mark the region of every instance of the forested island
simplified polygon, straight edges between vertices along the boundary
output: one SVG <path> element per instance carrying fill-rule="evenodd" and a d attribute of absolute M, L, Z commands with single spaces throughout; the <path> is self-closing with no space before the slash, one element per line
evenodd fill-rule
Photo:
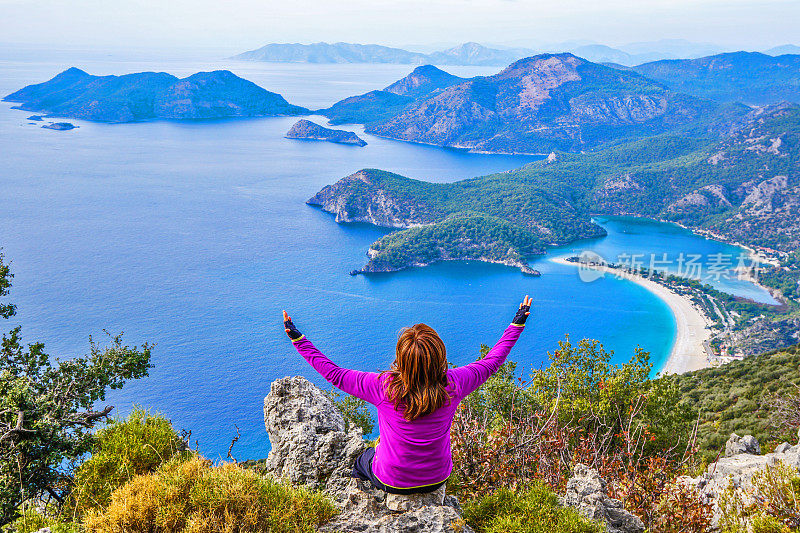
<path fill-rule="evenodd" d="M 165 72 L 145 72 L 116 76 L 94 76 L 72 66 L 44 83 L 29 85 L 5 97 L 3 101 L 18 102 L 17 109 L 47 113 L 52 116 L 69 117 L 93 121 L 117 123 L 156 119 L 209 119 L 214 118 L 294 115 L 306 114 L 309 110 L 288 103 L 281 95 L 266 90 L 225 70 L 197 73 L 181 79 Z"/>
<path fill-rule="evenodd" d="M 340 144 L 349 144 L 363 147 L 368 144 L 356 134 L 348 131 L 328 128 L 324 127 L 306 119 L 301 119 L 293 125 L 286 135 L 287 138 L 325 141 Z"/>

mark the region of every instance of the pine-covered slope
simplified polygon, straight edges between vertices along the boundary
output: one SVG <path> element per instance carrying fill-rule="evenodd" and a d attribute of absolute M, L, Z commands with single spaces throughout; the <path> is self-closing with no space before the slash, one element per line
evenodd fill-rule
<path fill-rule="evenodd" d="M 375 93 L 349 98 L 322 112 L 334 122 L 342 122 L 342 109 L 347 107 L 351 119 L 357 115 L 371 133 L 395 139 L 490 152 L 547 153 L 555 149 L 577 151 L 625 138 L 668 131 L 689 124 L 715 112 L 716 104 L 672 91 L 663 85 L 636 74 L 592 63 L 570 54 L 543 54 L 519 60 L 494 76 L 478 77 L 447 85 L 439 84 L 429 94 L 417 94 L 404 100 L 396 99 L 391 106 L 375 106 Z"/>

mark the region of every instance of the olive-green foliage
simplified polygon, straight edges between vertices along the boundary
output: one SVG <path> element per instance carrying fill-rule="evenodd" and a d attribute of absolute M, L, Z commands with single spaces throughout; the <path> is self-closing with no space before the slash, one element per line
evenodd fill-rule
<path fill-rule="evenodd" d="M 368 406 L 368 402 L 362 399 L 346 394 L 342 395 L 338 390 L 332 388 L 325 392 L 330 399 L 334 402 L 345 419 L 346 429 L 349 430 L 351 424 L 362 429 L 363 435 L 370 435 L 374 428 L 374 420 Z"/>
<path fill-rule="evenodd" d="M 499 423 L 503 420 L 509 420 L 516 412 L 518 416 L 528 411 L 533 405 L 530 392 L 521 386 L 521 382 L 516 376 L 516 362 L 508 361 L 501 366 L 499 370 L 485 381 L 481 386 L 462 401 L 462 405 L 473 412 L 478 419 L 486 417 Z M 481 358 L 487 354 L 490 348 L 483 344 L 480 349 Z"/>
<path fill-rule="evenodd" d="M 699 434 L 699 446 L 706 459 L 711 460 L 724 449 L 724 445 L 731 433 L 750 434 L 756 437 L 763 446 L 785 440 L 793 442 L 797 434 L 778 434 L 769 427 L 769 407 L 761 405 L 764 399 L 775 393 L 791 393 L 795 391 L 793 384 L 800 384 L 800 344 L 790 348 L 734 361 L 719 367 L 700 370 L 672 378 L 679 388 L 681 403 L 698 411 L 700 419 Z"/>
<path fill-rule="evenodd" d="M 137 475 L 145 474 L 153 471 L 176 454 L 185 450 L 186 446 L 167 419 L 159 415 L 154 415 L 136 407 L 125 420 L 111 420 L 108 425 L 97 432 L 91 456 L 76 470 L 74 485 L 68 504 L 69 509 L 68 513 L 75 517 L 82 517 L 91 509 L 101 508 L 107 505 L 114 490 Z"/>
<path fill-rule="evenodd" d="M 605 527 L 599 523 L 590 521 L 582 517 L 573 509 L 562 507 L 558 504 L 556 495 L 541 483 L 533 483 L 520 490 L 500 489 L 477 500 L 466 502 L 463 509 L 463 517 L 478 533 L 599 533 L 605 531 Z"/>
<path fill-rule="evenodd" d="M 123 344 L 121 335 L 110 337 L 110 346 L 102 347 L 90 340 L 90 353 L 86 356 L 61 360 L 45 354 L 43 342 L 23 345 L 20 326 L 3 336 L 0 348 L 0 456 L 0 526 L 13 520 L 21 503 L 45 493 L 61 498 L 69 486 L 70 476 L 64 465 L 77 459 L 89 450 L 92 440 L 91 428 L 106 417 L 112 408 L 94 412 L 93 405 L 104 400 L 107 390 L 120 388 L 128 380 L 146 376 L 150 367 L 151 346 L 129 347 Z M 10 273 L 0 257 L 0 296 L 7 294 L 10 283 Z M 0 317 L 7 318 L 13 314 L 14 306 L 4 305 L 0 307 Z"/>
<path fill-rule="evenodd" d="M 370 258 L 369 265 L 376 270 L 397 269 L 413 263 L 426 264 L 451 258 L 468 259 L 488 259 L 518 263 L 524 262 L 524 258 L 535 253 L 543 253 L 544 247 L 541 238 L 527 229 L 516 226 L 498 218 L 478 214 L 460 213 L 434 224 L 413 228 L 405 231 L 391 233 L 372 244 L 371 249 L 378 252 Z"/>
<path fill-rule="evenodd" d="M 529 390 L 535 403 L 545 406 L 550 410 L 556 409 L 563 420 L 579 421 L 604 428 L 630 429 L 628 422 L 633 416 L 647 434 L 647 449 L 667 449 L 688 438 L 695 413 L 688 405 L 678 405 L 679 395 L 677 386 L 670 376 L 650 380 L 652 365 L 649 361 L 649 353 L 637 348 L 634 355 L 627 363 L 616 365 L 609 363 L 614 352 L 607 352 L 597 340 L 583 339 L 574 347 L 568 340 L 559 342 L 559 349 L 549 355 L 551 366 L 533 372 Z"/>
<path fill-rule="evenodd" d="M 41 512 L 35 507 L 27 504 L 20 510 L 18 518 L 11 523 L 7 533 L 35 533 L 44 528 L 49 528 L 52 533 L 80 533 L 82 529 L 79 524 L 72 522 L 65 521 L 58 511 L 50 506 Z"/>
<path fill-rule="evenodd" d="M 755 473 L 752 479 L 752 489 L 748 489 L 749 494 L 745 495 L 731 484 L 726 489 L 720 497 L 719 505 L 720 511 L 719 526 L 721 533 L 738 533 L 742 531 L 752 531 L 756 533 L 786 533 L 800 529 L 800 479 L 796 468 L 780 462 Z"/>
<path fill-rule="evenodd" d="M 273 533 L 314 531 L 318 525 L 332 518 L 336 514 L 335 506 L 321 493 L 293 487 L 233 463 L 224 463 L 215 467 L 208 461 L 196 456 L 188 460 L 176 458 L 166 463 L 153 473 L 135 477 L 112 494 L 110 503 L 103 511 L 91 511 L 83 523 L 88 531 L 94 533 L 149 533 L 159 531 L 179 533 L 269 532 Z"/>

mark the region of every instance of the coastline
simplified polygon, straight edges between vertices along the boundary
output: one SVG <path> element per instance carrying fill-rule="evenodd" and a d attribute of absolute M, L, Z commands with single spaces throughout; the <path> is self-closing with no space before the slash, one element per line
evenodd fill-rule
<path fill-rule="evenodd" d="M 667 360 L 658 371 L 659 374 L 679 374 L 711 366 L 706 349 L 705 344 L 710 338 L 710 332 L 707 328 L 708 322 L 706 318 L 694 305 L 690 300 L 672 291 L 660 284 L 642 277 L 621 272 L 606 266 L 583 264 L 582 268 L 590 268 L 608 274 L 619 276 L 644 288 L 662 300 L 670 309 L 676 322 L 676 331 L 675 340 Z M 548 259 L 558 264 L 579 268 L 579 264 L 566 261 L 565 257 L 556 257 Z"/>

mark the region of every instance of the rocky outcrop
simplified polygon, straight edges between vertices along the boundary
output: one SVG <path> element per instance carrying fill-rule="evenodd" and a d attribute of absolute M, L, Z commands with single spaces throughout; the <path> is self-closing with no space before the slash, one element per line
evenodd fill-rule
<path fill-rule="evenodd" d="M 429 494 L 406 496 L 389 495 L 349 476 L 354 460 L 366 447 L 359 428 L 347 430 L 344 419 L 332 401 L 319 389 L 303 377 L 287 377 L 274 381 L 264 402 L 265 425 L 272 447 L 266 463 L 266 471 L 297 484 L 303 484 L 326 491 L 341 512 L 331 521 L 321 526 L 320 531 L 342 533 L 452 533 L 456 531 L 472 533 L 471 529 L 461 517 L 457 500 L 451 496 L 445 496 L 444 488 Z"/>
<path fill-rule="evenodd" d="M 725 458 L 743 454 L 761 455 L 761 450 L 758 441 L 751 435 L 746 435 L 741 437 L 734 432 L 726 443 L 725 454 Z"/>
<path fill-rule="evenodd" d="M 267 459 L 266 469 L 279 477 L 285 478 L 295 484 L 302 484 L 317 488 L 330 488 L 335 490 L 348 483 L 350 470 L 355 459 L 366 448 L 360 428 L 354 428 L 347 432 L 344 419 L 334 403 L 319 389 L 302 377 L 286 378 L 274 381 L 264 401 L 264 417 L 266 430 L 270 437 L 271 449 Z"/>
<path fill-rule="evenodd" d="M 681 212 L 689 208 L 693 209 L 698 207 L 706 209 L 730 208 L 734 206 L 726 196 L 724 187 L 718 185 L 705 186 L 682 197 L 667 207 L 668 212 L 676 213 Z"/>
<path fill-rule="evenodd" d="M 568 480 L 565 494 L 560 500 L 563 505 L 575 508 L 578 512 L 587 518 L 605 523 L 607 533 L 644 533 L 644 524 L 639 518 L 624 509 L 621 502 L 608 496 L 606 490 L 606 482 L 600 476 L 597 471 L 582 464 L 577 464 L 574 470 L 573 477 Z"/>
<path fill-rule="evenodd" d="M 73 67 L 42 83 L 27 86 L 7 96 L 2 100 L 21 103 L 16 108 L 37 111 L 45 111 L 55 116 L 71 117 L 100 122 L 126 122 L 154 119 L 207 119 L 211 118 L 292 115 L 305 114 L 307 109 L 289 104 L 281 95 L 266 90 L 225 70 L 197 73 L 182 79 L 163 72 L 146 72 L 115 76 L 94 76 Z"/>
<path fill-rule="evenodd" d="M 751 481 L 755 473 L 762 470 L 768 466 L 773 466 L 780 462 L 793 468 L 800 470 L 800 443 L 793 446 L 788 443 L 784 443 L 778 446 L 774 453 L 760 455 L 760 447 L 755 438 L 749 435 L 741 437 L 734 433 L 726 443 L 725 456 L 709 465 L 705 473 L 695 478 L 680 478 L 680 482 L 696 487 L 704 499 L 713 505 L 715 523 L 719 516 L 719 496 L 730 487 L 738 492 L 745 500 L 752 497 L 752 486 Z"/>
<path fill-rule="evenodd" d="M 386 494 L 373 488 L 366 484 L 353 482 L 340 506 L 341 512 L 332 520 L 321 527 L 320 531 L 328 533 L 354 533 L 358 532 L 381 533 L 472 533 L 472 528 L 460 517 L 460 508 L 456 499 L 449 496 L 444 497 L 444 489 L 428 495 L 404 496 L 400 497 Z"/>
<path fill-rule="evenodd" d="M 325 141 L 340 144 L 345 144 L 354 145 L 362 147 L 368 144 L 356 134 L 348 131 L 326 128 L 311 121 L 305 119 L 301 119 L 293 125 L 291 129 L 286 133 L 286 138 L 295 139 L 304 139 Z"/>

